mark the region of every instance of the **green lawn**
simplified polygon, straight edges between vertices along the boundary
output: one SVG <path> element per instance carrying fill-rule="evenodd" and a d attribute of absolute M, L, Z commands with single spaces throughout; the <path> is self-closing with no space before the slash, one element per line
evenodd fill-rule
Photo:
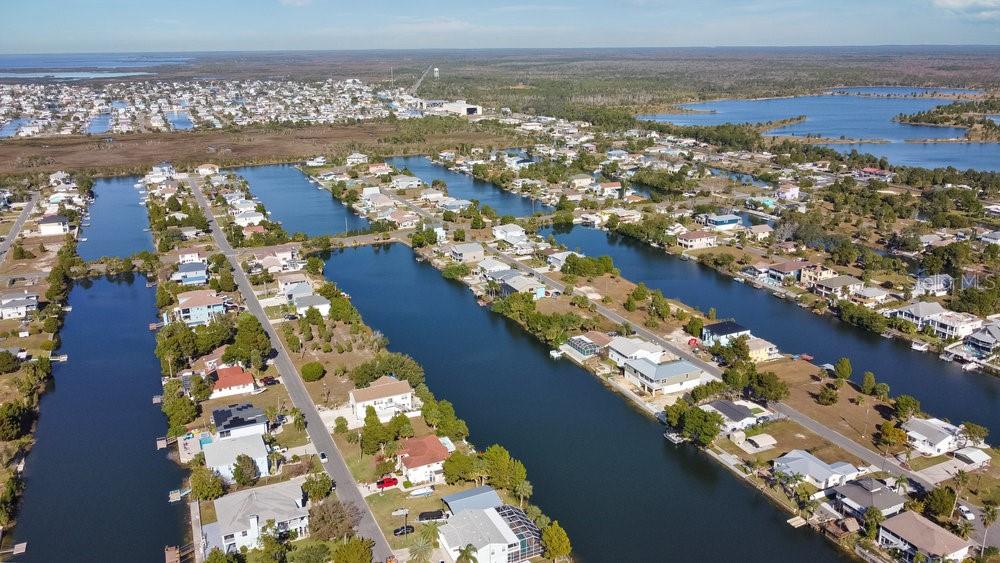
<path fill-rule="evenodd" d="M 946 461 L 950 457 L 946 455 L 938 455 L 940 456 L 924 457 L 917 457 L 910 460 L 909 465 L 913 471 L 920 471 Z"/>
<path fill-rule="evenodd" d="M 299 430 L 292 424 L 285 424 L 281 433 L 275 435 L 275 439 L 280 446 L 287 448 L 296 447 L 306 445 L 309 441 L 308 435 L 305 429 Z"/>

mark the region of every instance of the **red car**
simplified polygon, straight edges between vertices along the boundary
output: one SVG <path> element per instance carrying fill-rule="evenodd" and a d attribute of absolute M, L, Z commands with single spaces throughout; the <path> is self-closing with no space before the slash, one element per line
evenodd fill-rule
<path fill-rule="evenodd" d="M 394 477 L 387 477 L 379 480 L 376 484 L 379 489 L 389 488 L 398 485 L 398 479 Z"/>

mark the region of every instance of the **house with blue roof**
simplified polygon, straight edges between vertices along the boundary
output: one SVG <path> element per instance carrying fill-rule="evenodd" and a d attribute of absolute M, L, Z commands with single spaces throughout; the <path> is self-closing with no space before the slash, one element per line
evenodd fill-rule
<path fill-rule="evenodd" d="M 171 275 L 171 280 L 186 286 L 189 285 L 201 285 L 207 283 L 209 278 L 208 267 L 206 263 L 198 261 L 199 262 L 190 262 L 179 264 L 177 271 Z"/>
<path fill-rule="evenodd" d="M 662 363 L 657 363 L 645 357 L 630 359 L 625 362 L 624 369 L 625 380 L 651 395 L 666 395 L 686 392 L 701 384 L 704 375 L 704 371 L 686 360 L 679 360 Z"/>

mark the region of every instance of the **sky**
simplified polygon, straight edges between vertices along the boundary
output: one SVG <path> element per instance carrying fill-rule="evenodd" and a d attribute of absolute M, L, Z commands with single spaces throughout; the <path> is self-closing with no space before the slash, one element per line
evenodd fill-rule
<path fill-rule="evenodd" d="M 54 53 L 164 51 L 562 47 L 624 47 L 989 44 L 1000 44 L 1000 0 L 533 0 L 461 0 L 169 0 L 0 0 L 0 53 Z"/>

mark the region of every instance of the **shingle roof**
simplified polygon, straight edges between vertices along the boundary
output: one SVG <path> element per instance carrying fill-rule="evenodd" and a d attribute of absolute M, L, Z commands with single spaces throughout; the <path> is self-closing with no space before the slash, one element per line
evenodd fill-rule
<path fill-rule="evenodd" d="M 308 516 L 308 508 L 297 506 L 296 501 L 302 502 L 304 496 L 301 487 L 305 477 L 300 477 L 288 481 L 266 486 L 251 488 L 224 496 L 214 501 L 220 535 L 238 533 L 250 528 L 250 516 L 258 516 L 261 527 L 269 520 L 273 520 L 277 523 L 284 522 Z"/>
<path fill-rule="evenodd" d="M 906 499 L 890 489 L 882 483 L 872 478 L 866 478 L 856 481 L 852 481 L 834 488 L 835 493 L 849 499 L 864 509 L 871 507 L 883 510 L 903 504 Z"/>
<path fill-rule="evenodd" d="M 351 396 L 357 404 L 358 403 L 407 394 L 412 392 L 412 388 L 406 380 L 401 381 L 389 376 L 382 376 L 367 387 L 350 391 Z"/>
<path fill-rule="evenodd" d="M 417 438 L 410 438 L 404 441 L 397 452 L 401 459 L 402 464 L 406 467 L 411 469 L 441 462 L 448 458 L 449 453 L 447 449 L 435 435 L 428 435 Z"/>
<path fill-rule="evenodd" d="M 883 522 L 880 526 L 906 541 L 921 551 L 934 557 L 939 557 L 952 554 L 970 545 L 967 541 L 962 539 L 918 514 L 911 511 L 905 511 Z"/>

